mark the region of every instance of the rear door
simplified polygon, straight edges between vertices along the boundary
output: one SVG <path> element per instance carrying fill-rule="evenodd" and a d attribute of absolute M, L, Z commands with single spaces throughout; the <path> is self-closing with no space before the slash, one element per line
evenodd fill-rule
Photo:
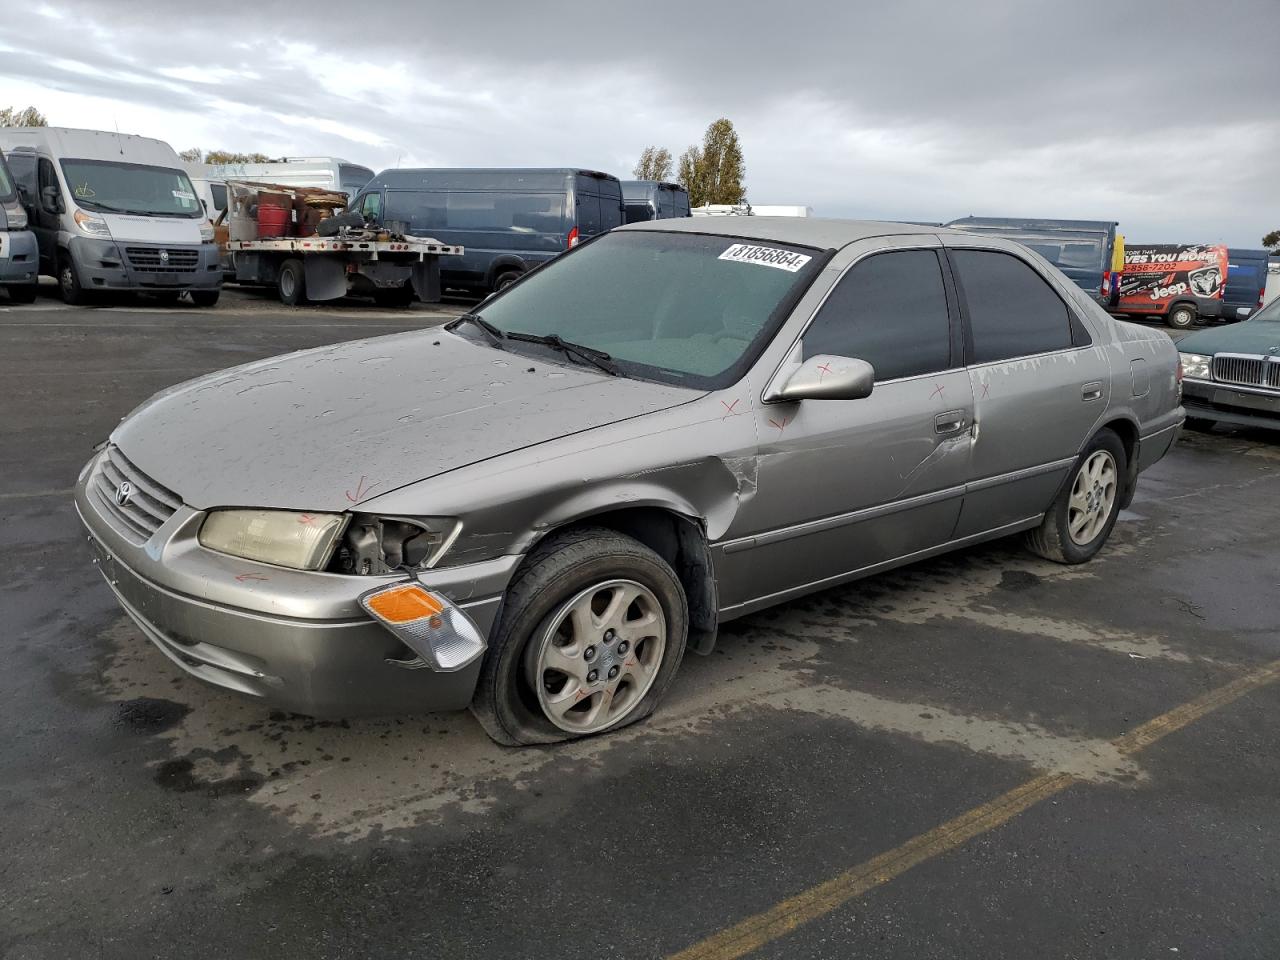
<path fill-rule="evenodd" d="M 981 248 L 981 241 L 947 237 L 946 242 L 966 322 L 968 370 L 974 405 L 971 478 L 957 532 L 959 538 L 1032 519 L 1046 510 L 1087 438 L 1091 435 L 1108 404 L 1109 366 L 1101 347 L 1093 345 L 1087 331 L 1054 281 L 1030 260 L 1007 250 Z"/>
<path fill-rule="evenodd" d="M 575 224 L 578 230 L 580 240 L 585 240 L 601 232 L 601 216 L 600 195 L 596 179 L 580 174 L 576 179 L 575 190 L 576 194 L 575 213 Z"/>

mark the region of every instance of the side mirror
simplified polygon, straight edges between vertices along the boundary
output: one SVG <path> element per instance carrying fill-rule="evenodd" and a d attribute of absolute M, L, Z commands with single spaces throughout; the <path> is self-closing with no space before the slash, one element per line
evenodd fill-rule
<path fill-rule="evenodd" d="M 819 354 L 805 361 L 778 387 L 773 388 L 764 397 L 764 401 L 827 400 L 853 400 L 865 398 L 871 394 L 875 377 L 874 369 L 871 364 L 861 359 Z"/>
<path fill-rule="evenodd" d="M 57 186 L 53 185 L 49 185 L 42 188 L 41 193 L 42 200 L 46 209 L 58 212 L 62 212 L 61 201 L 61 195 Z"/>

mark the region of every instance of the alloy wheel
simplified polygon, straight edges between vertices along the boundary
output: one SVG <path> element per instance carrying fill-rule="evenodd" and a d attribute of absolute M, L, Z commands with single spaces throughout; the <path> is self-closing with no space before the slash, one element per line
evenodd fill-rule
<path fill-rule="evenodd" d="M 1118 488 L 1118 470 L 1113 456 L 1108 450 L 1096 450 L 1084 462 L 1077 473 L 1068 504 L 1067 526 L 1070 537 L 1078 545 L 1085 545 L 1093 541 L 1103 530 L 1110 516 Z"/>

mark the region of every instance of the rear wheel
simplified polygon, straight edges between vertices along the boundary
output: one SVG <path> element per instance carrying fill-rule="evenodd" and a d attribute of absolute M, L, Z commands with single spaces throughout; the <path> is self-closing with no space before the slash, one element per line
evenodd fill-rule
<path fill-rule="evenodd" d="M 1166 319 L 1168 325 L 1176 329 L 1187 329 L 1193 327 L 1198 316 L 1194 306 L 1187 304 L 1177 304 L 1170 309 Z"/>
<path fill-rule="evenodd" d="M 88 302 L 90 296 L 81 285 L 77 270 L 69 254 L 60 258 L 58 278 L 60 294 L 63 301 L 69 305 L 82 305 Z"/>
<path fill-rule="evenodd" d="M 284 261 L 280 269 L 278 279 L 278 290 L 281 303 L 292 306 L 306 302 L 305 287 L 305 273 L 302 262 L 294 258 Z"/>
<path fill-rule="evenodd" d="M 214 306 L 218 303 L 220 296 L 220 289 L 213 289 L 211 290 L 194 290 L 190 291 L 190 296 L 194 305 L 200 307 L 210 307 Z"/>
<path fill-rule="evenodd" d="M 8 294 L 10 298 L 14 303 L 27 304 L 34 302 L 37 296 L 38 289 L 38 285 L 34 283 L 27 284 L 14 284 L 7 287 Z"/>
<path fill-rule="evenodd" d="M 1045 516 L 1040 527 L 1028 533 L 1026 542 L 1029 549 L 1040 556 L 1059 563 L 1076 564 L 1089 560 L 1098 552 L 1109 537 L 1119 511 L 1123 478 L 1126 474 L 1127 459 L 1123 443 L 1113 431 L 1105 428 L 1091 439 L 1077 460 L 1069 481 Z"/>
<path fill-rule="evenodd" d="M 387 307 L 403 307 L 412 304 L 416 298 L 416 294 L 411 283 L 406 282 L 399 287 L 376 288 L 373 295 L 376 305 Z"/>
<path fill-rule="evenodd" d="M 513 270 L 509 270 L 501 273 L 496 277 L 493 288 L 495 292 L 502 291 L 520 279 L 522 275 L 519 271 Z"/>
<path fill-rule="evenodd" d="M 493 740 L 506 745 L 549 743 L 615 730 L 649 716 L 665 692 L 683 655 L 687 637 L 687 601 L 677 576 L 660 556 L 635 540 L 604 528 L 588 528 L 557 536 L 535 550 L 509 588 L 480 676 L 471 709 Z"/>

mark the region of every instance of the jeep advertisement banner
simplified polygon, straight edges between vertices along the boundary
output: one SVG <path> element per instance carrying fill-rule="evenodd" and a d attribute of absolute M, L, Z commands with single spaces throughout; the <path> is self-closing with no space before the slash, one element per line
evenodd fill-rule
<path fill-rule="evenodd" d="M 1123 273 L 1120 280 L 1117 310 L 1132 313 L 1164 313 L 1175 300 L 1189 296 L 1199 299 L 1221 299 L 1228 270 L 1227 247 L 1220 245 L 1149 245 L 1125 247 Z"/>

